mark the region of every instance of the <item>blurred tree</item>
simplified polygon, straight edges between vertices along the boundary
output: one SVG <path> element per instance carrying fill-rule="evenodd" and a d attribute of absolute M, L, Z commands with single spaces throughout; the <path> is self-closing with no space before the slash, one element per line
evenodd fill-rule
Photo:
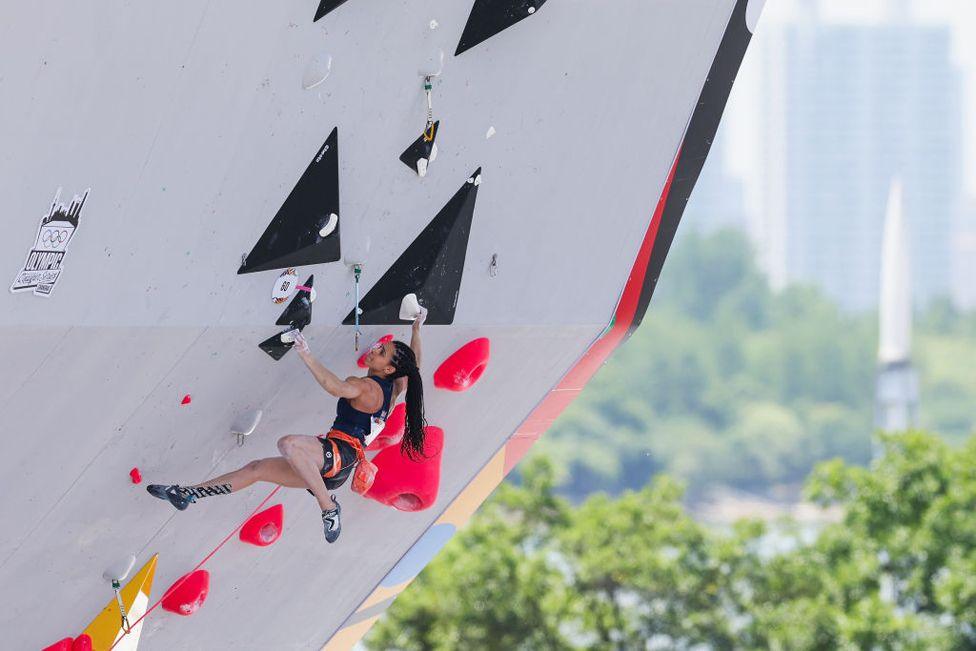
<path fill-rule="evenodd" d="M 866 463 L 870 456 L 877 341 L 877 315 L 844 313 L 813 287 L 793 286 L 774 294 L 753 262 L 754 254 L 742 234 L 728 230 L 707 236 L 686 232 L 673 249 L 647 318 L 629 341 L 618 350 L 532 453 L 552 456 L 559 470 L 560 492 L 578 501 L 594 490 L 619 491 L 641 488 L 653 472 L 665 471 L 687 482 L 692 499 L 721 484 L 762 493 L 783 485 L 797 487 L 817 462 L 836 455 L 854 463 Z M 954 440 L 964 439 L 976 427 L 976 372 L 976 313 L 965 315 L 938 301 L 917 319 L 916 356 L 921 382 L 921 424 Z"/>
<path fill-rule="evenodd" d="M 797 527 L 785 524 L 770 531 L 760 523 L 745 520 L 722 534 L 699 525 L 683 510 L 680 484 L 660 476 L 639 491 L 629 491 L 614 499 L 596 494 L 576 509 L 555 495 L 553 465 L 538 459 L 527 466 L 522 487 L 503 485 L 472 521 L 398 599 L 365 640 L 373 650 L 508 649 L 577 649 L 622 650 L 653 648 L 766 649 L 809 651 L 825 649 L 956 650 L 976 647 L 976 436 L 960 449 L 950 448 L 933 435 L 914 432 L 882 438 L 883 454 L 871 468 L 852 467 L 837 459 L 820 465 L 807 482 L 810 498 L 843 509 L 842 521 L 825 526 L 812 541 L 806 541 Z M 770 536 L 778 538 L 776 548 L 787 551 L 771 551 Z"/>
<path fill-rule="evenodd" d="M 367 646 L 372 649 L 397 649 L 405 651 L 433 651 L 463 649 L 479 649 L 503 651 L 523 649 L 573 649 L 562 629 L 562 621 L 570 619 L 573 603 L 564 574 L 550 557 L 548 540 L 555 530 L 565 527 L 568 517 L 568 506 L 553 494 L 553 468 L 547 461 L 537 461 L 526 475 L 523 489 L 503 484 L 467 527 L 448 544 L 436 561 L 430 564 L 390 609 L 390 615 L 379 622 L 367 638 Z"/>

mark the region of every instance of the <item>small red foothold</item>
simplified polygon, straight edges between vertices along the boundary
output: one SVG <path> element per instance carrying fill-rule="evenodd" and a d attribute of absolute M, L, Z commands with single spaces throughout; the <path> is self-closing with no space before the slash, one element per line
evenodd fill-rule
<path fill-rule="evenodd" d="M 92 639 L 86 632 L 74 640 L 71 651 L 92 651 Z"/>
<path fill-rule="evenodd" d="M 284 512 L 283 505 L 277 504 L 252 516 L 241 528 L 239 535 L 241 541 L 261 547 L 271 545 L 279 539 L 282 533 Z"/>
<path fill-rule="evenodd" d="M 67 637 L 49 646 L 41 650 L 43 651 L 72 651 L 73 638 Z"/>
<path fill-rule="evenodd" d="M 187 394 L 182 398 L 181 405 L 186 405 L 191 403 L 192 399 L 190 395 L 191 394 Z"/>
<path fill-rule="evenodd" d="M 133 467 L 130 471 L 129 475 L 130 475 L 132 483 L 138 484 L 142 481 L 142 477 L 138 467 Z"/>
<path fill-rule="evenodd" d="M 166 610 L 184 616 L 192 615 L 202 606 L 207 597 L 209 589 L 209 572 L 205 570 L 196 570 L 176 581 L 166 592 L 162 600 L 162 607 Z"/>

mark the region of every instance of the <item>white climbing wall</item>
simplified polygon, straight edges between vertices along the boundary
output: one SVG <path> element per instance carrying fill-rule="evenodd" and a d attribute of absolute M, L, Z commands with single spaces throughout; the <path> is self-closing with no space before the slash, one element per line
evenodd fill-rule
<path fill-rule="evenodd" d="M 101 578 L 102 569 L 130 553 L 141 563 L 159 552 L 152 599 L 211 552 L 269 492 L 260 484 L 240 496 L 207 499 L 180 514 L 130 482 L 128 471 L 136 465 L 147 482 L 193 482 L 275 452 L 279 435 L 325 432 L 336 402 L 319 389 L 294 353 L 276 363 L 257 348 L 283 309 L 268 300 L 276 270 L 237 276 L 242 254 L 250 250 L 331 130 L 338 126 L 343 256 L 364 262 L 363 289 L 368 290 L 478 166 L 483 169 L 454 323 L 424 330 L 424 373 L 428 420 L 446 431 L 440 498 L 427 512 L 401 513 L 343 490 L 343 535 L 335 546 L 324 544 L 317 505 L 301 490 L 282 491 L 273 501 L 285 504 L 285 534 L 272 547 L 256 548 L 232 539 L 209 560 L 210 596 L 198 613 L 185 619 L 157 609 L 143 622 L 142 649 L 312 649 L 326 643 L 610 323 L 736 3 L 732 0 L 551 0 L 531 17 L 455 58 L 454 50 L 474 0 L 351 0 L 313 24 L 316 0 L 246 3 L 224 0 L 84 3 L 55 0 L 4 4 L 0 12 L 0 260 L 13 283 L 59 187 L 63 203 L 91 188 L 51 297 L 0 292 L 0 603 L 3 649 L 38 648 L 81 632 L 113 595 Z M 351 271 L 340 262 L 298 268 L 300 278 L 314 272 L 318 297 L 306 335 L 316 355 L 340 374 L 356 374 L 352 327 L 338 325 L 353 306 Z M 438 363 L 462 344 L 482 335 L 491 339 L 492 362 L 480 382 L 466 394 L 434 390 L 431 376 Z M 422 180 L 397 159 L 422 130 L 427 112 L 421 77 L 444 51 L 443 73 L 432 84 L 439 154 Z M 228 429 L 241 412 L 259 407 L 265 418 L 242 448 Z M 367 326 L 366 340 L 391 332 L 407 339 L 409 327 Z"/>

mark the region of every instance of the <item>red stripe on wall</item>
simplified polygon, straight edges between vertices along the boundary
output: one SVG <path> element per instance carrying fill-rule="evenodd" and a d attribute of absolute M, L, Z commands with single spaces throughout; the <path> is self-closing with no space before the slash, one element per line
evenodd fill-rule
<path fill-rule="evenodd" d="M 505 475 L 518 463 L 532 445 L 552 424 L 569 404 L 575 399 L 586 384 L 626 337 L 635 316 L 664 209 L 669 195 L 681 153 L 679 148 L 661 195 L 616 309 L 610 329 L 590 346 L 579 361 L 572 367 L 557 385 L 526 418 L 506 445 L 504 471 Z"/>

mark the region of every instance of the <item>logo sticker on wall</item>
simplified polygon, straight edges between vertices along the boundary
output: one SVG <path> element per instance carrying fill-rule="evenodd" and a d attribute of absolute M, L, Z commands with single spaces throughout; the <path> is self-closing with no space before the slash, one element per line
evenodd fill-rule
<path fill-rule="evenodd" d="M 87 199 L 90 188 L 80 197 L 76 195 L 67 207 L 59 202 L 61 189 L 59 188 L 52 203 L 49 213 L 41 220 L 34 245 L 29 251 L 22 270 L 18 273 L 10 288 L 11 292 L 33 291 L 34 295 L 48 297 L 52 293 L 61 273 L 68 245 L 77 229 L 81 211 Z"/>

